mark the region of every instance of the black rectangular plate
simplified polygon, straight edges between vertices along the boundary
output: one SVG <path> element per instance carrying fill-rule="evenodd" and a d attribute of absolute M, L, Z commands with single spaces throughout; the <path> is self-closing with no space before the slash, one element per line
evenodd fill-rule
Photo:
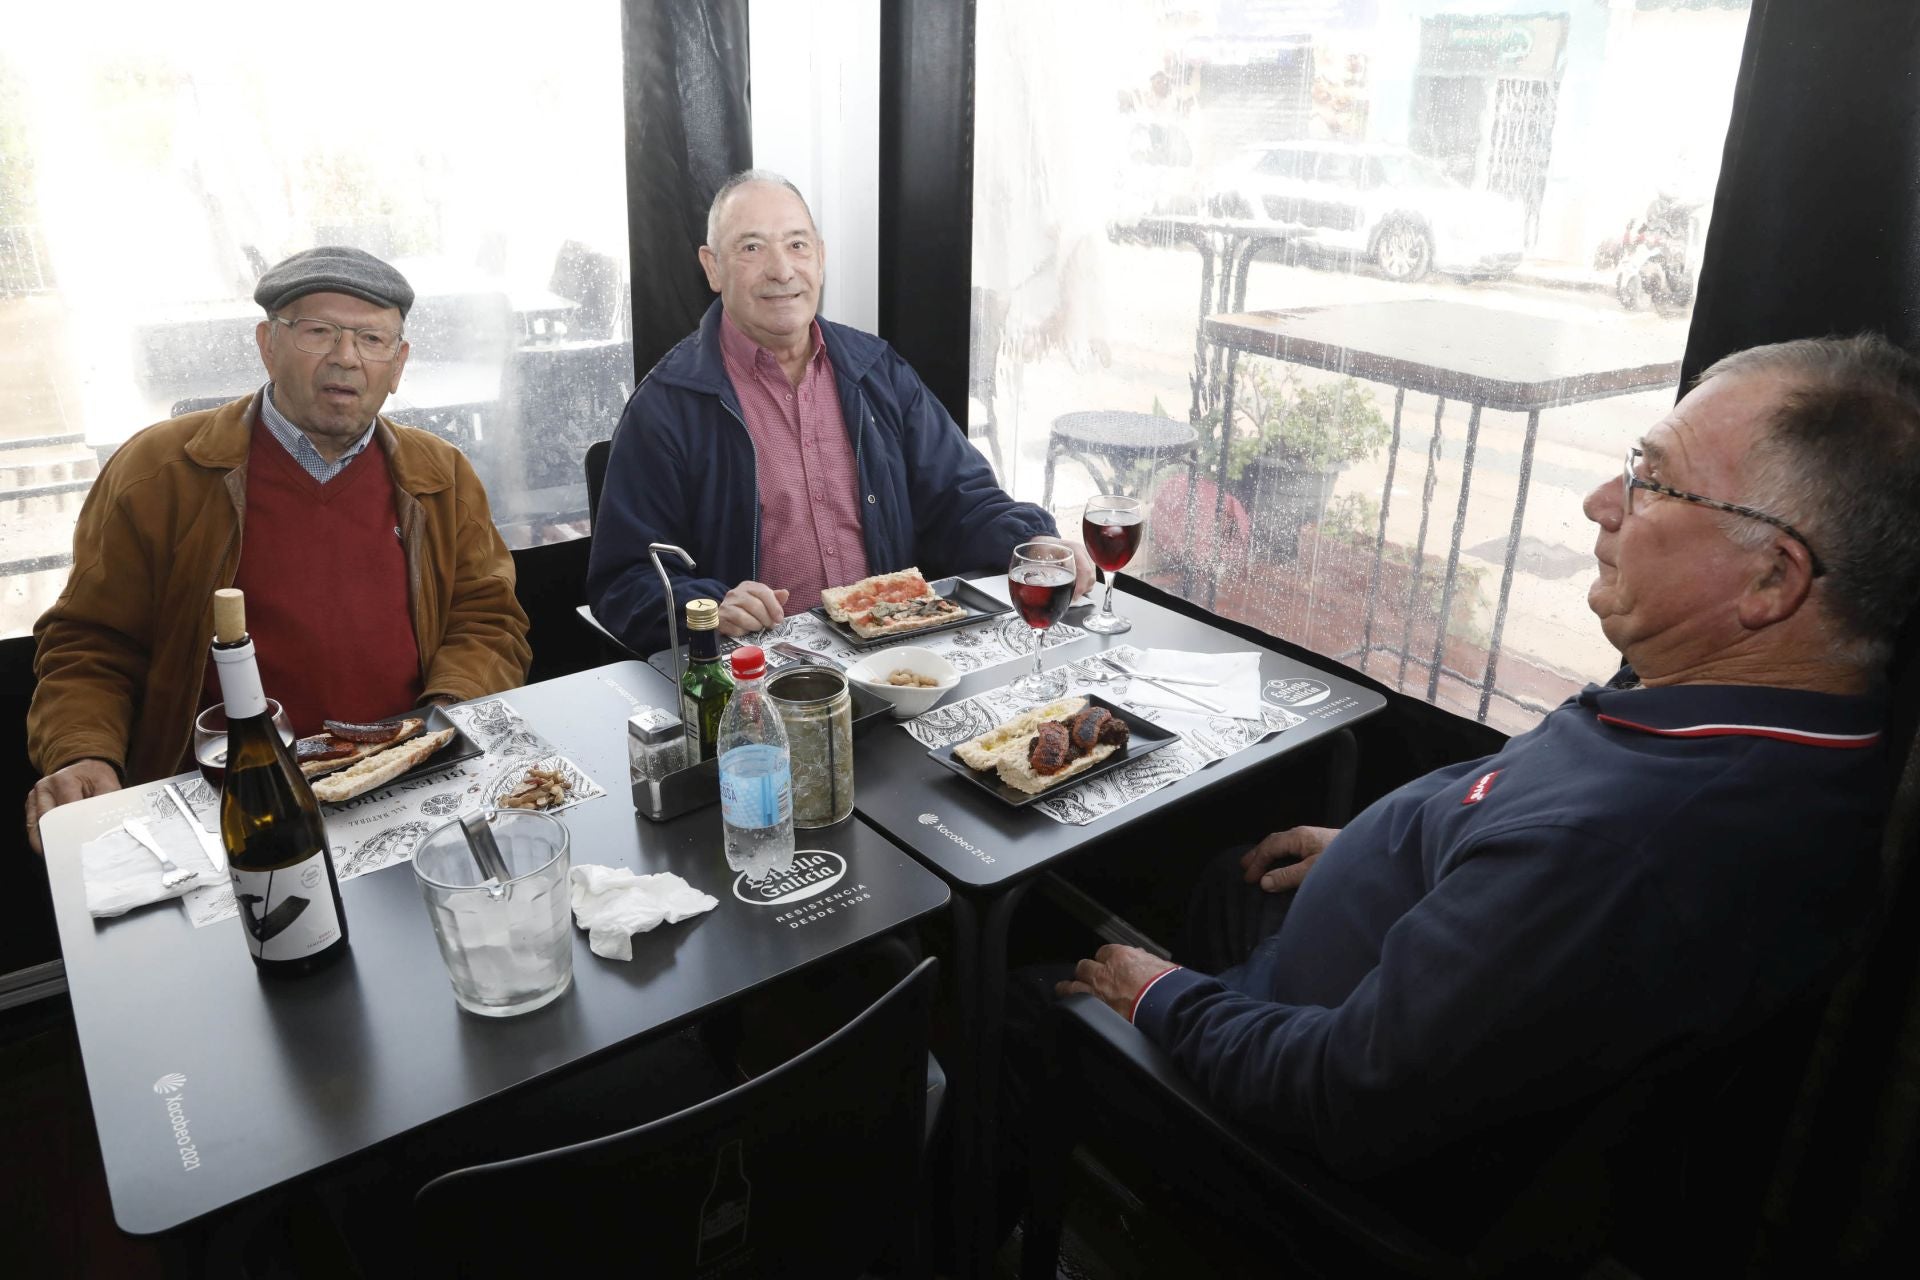
<path fill-rule="evenodd" d="M 879 696 L 868 692 L 849 681 L 848 686 L 851 699 L 852 728 L 857 737 L 873 724 L 885 720 L 891 711 L 890 704 Z M 671 652 L 663 651 L 648 658 L 648 665 L 672 682 L 675 678 Z M 802 665 L 799 660 L 770 649 L 766 651 L 769 675 L 776 674 L 791 666 Z M 678 715 L 677 701 L 669 710 Z M 683 646 L 681 657 L 684 662 L 685 651 Z"/>
<path fill-rule="evenodd" d="M 909 644 L 921 637 L 976 624 L 1011 613 L 1013 609 L 1011 604 L 1001 601 L 961 578 L 950 577 L 930 581 L 929 586 L 939 595 L 963 607 L 966 611 L 961 617 L 901 634 L 868 638 L 859 637 L 850 625 L 834 621 L 827 614 L 823 605 L 816 605 L 810 611 L 839 639 L 859 649 L 873 649 L 896 644 Z"/>
<path fill-rule="evenodd" d="M 1029 794 L 1002 782 L 995 771 L 976 771 L 954 756 L 953 744 L 929 750 L 930 758 L 1012 807 L 1024 807 L 1057 794 L 1160 749 L 1177 740 L 1179 735 L 1097 695 L 1088 695 L 1089 705 L 1103 708 L 1129 725 L 1129 746 L 1093 767 L 1039 793 Z"/>
<path fill-rule="evenodd" d="M 374 789 L 380 791 L 440 772 L 452 766 L 480 756 L 484 751 L 447 716 L 442 708 L 435 706 L 425 716 L 426 726 L 423 732 L 434 732 L 449 728 L 453 729 L 454 735 L 447 744 L 419 764 Z"/>

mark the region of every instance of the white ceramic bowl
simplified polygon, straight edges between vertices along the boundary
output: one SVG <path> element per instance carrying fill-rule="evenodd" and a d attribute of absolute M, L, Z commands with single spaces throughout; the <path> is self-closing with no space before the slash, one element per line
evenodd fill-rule
<path fill-rule="evenodd" d="M 961 673 L 946 659 L 926 648 L 904 646 L 881 649 L 849 665 L 848 676 L 852 683 L 890 703 L 895 720 L 909 719 L 928 711 L 958 683 Z M 938 681 L 933 687 L 899 686 L 886 683 L 889 674 L 901 668 Z"/>

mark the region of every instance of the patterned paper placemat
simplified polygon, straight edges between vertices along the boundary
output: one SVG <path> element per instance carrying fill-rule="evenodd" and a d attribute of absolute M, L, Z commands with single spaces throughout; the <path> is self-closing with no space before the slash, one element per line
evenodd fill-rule
<path fill-rule="evenodd" d="M 1265 701 L 1248 716 L 1180 712 L 1155 706 L 1134 706 L 1126 697 L 1132 682 L 1122 675 L 1105 682 L 1093 680 L 1094 658 L 1085 658 L 1061 668 L 1069 674 L 1065 696 L 1095 694 L 1126 705 L 1135 714 L 1180 734 L 1180 741 L 1126 765 L 1068 788 L 1030 807 L 1062 823 L 1082 826 L 1156 791 L 1204 767 L 1305 721 L 1303 717 Z M 904 724 L 910 735 L 931 750 L 977 736 L 1037 704 L 1005 686 L 931 711 Z M 1108 650 L 1126 664 L 1138 659 L 1138 649 L 1124 645 Z"/>
<path fill-rule="evenodd" d="M 926 648 L 951 662 L 963 675 L 1013 661 L 1031 661 L 1034 632 L 1014 612 L 992 621 L 921 637 L 901 636 L 899 644 Z M 839 637 L 810 612 L 791 616 L 765 631 L 735 641 L 723 637 L 723 651 L 728 651 L 744 642 L 765 647 L 777 641 L 785 641 L 849 664 L 880 649 L 859 649 Z M 1085 637 L 1086 631 L 1061 622 L 1044 633 L 1045 647 L 1050 649 Z"/>
<path fill-rule="evenodd" d="M 567 802 L 546 811 L 554 812 L 605 794 L 603 789 L 526 724 L 504 699 L 446 708 L 446 713 L 484 752 L 441 773 L 376 790 L 324 810 L 334 867 L 342 882 L 408 859 L 423 836 L 449 819 L 495 805 L 499 797 L 515 789 L 531 766 L 560 771 L 566 777 L 571 793 Z M 238 915 L 230 884 L 223 883 L 192 891 L 181 898 L 196 928 Z M 218 802 L 216 793 L 197 775 L 182 789 L 189 804 L 200 814 Z"/>

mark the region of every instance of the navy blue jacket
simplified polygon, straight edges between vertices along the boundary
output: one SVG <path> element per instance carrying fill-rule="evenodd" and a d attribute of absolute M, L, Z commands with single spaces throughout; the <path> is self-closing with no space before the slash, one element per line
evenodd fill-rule
<path fill-rule="evenodd" d="M 646 550 L 651 542 L 677 543 L 697 560 L 692 574 L 670 558 L 675 610 L 702 596 L 718 599 L 735 583 L 759 579 L 760 506 L 755 451 L 723 362 L 719 332 L 722 304 L 714 302 L 697 330 L 662 358 L 631 395 L 614 434 L 590 552 L 586 594 L 597 619 L 636 652 L 650 653 L 666 646 L 667 602 Z M 823 320 L 820 324 L 856 460 L 864 546 L 870 574 L 919 565 L 929 578 L 976 570 L 1004 569 L 1013 547 L 1032 536 L 1056 534 L 1053 518 L 1036 505 L 1017 502 L 999 487 L 989 466 L 905 361 L 878 337 Z"/>
<path fill-rule="evenodd" d="M 1608 690 L 1590 686 L 1493 756 L 1436 771 L 1376 801 L 1333 841 L 1305 880 L 1280 929 L 1242 965 L 1216 978 L 1182 968 L 1157 979 L 1135 1003 L 1135 1024 L 1170 1052 L 1216 1104 L 1272 1137 L 1310 1147 L 1349 1177 L 1379 1175 L 1475 1134 L 1592 1099 L 1651 1061 L 1674 1062 L 1751 1030 L 1829 983 L 1868 904 L 1887 793 L 1877 700 L 1733 685 Z"/>

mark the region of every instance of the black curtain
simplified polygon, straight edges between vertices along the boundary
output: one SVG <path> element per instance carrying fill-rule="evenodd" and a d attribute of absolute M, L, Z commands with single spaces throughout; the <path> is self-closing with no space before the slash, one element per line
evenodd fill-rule
<path fill-rule="evenodd" d="M 957 422 L 966 423 L 970 325 L 975 5 L 972 0 L 889 0 L 881 6 L 879 330 L 916 371 Z"/>
<path fill-rule="evenodd" d="M 622 24 L 625 76 L 626 162 L 636 378 L 643 377 L 661 357 L 695 327 L 713 297 L 697 259 L 711 197 L 728 175 L 752 165 L 746 0 L 622 0 Z"/>
<path fill-rule="evenodd" d="M 1916 317 L 1916 234 L 1920 220 L 1920 92 L 1913 75 L 1920 48 L 1920 5 L 1908 0 L 1754 0 L 1682 374 L 1687 382 L 1722 355 L 1762 343 L 1875 329 L 1912 348 L 1920 338 L 1920 317 Z"/>

